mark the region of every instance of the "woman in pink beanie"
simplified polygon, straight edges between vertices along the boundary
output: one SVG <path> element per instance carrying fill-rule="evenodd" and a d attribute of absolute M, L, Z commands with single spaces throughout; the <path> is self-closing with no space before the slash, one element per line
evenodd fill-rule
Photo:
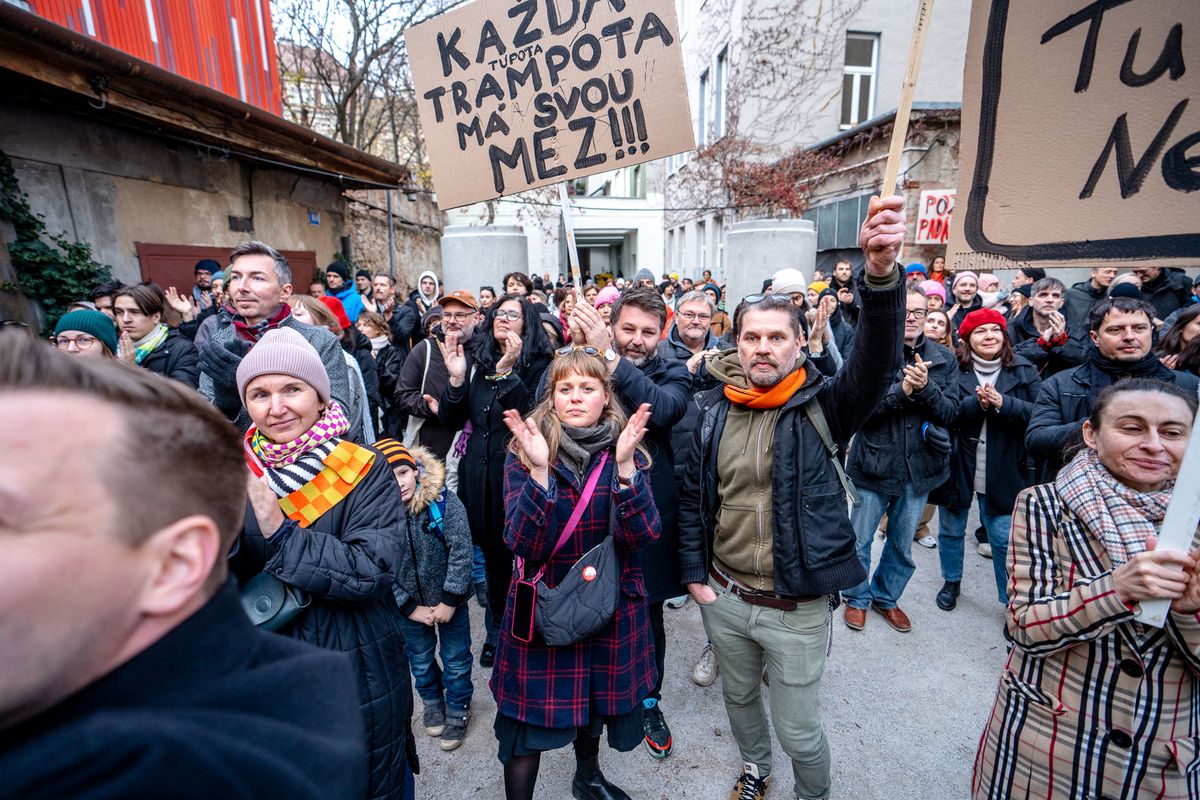
<path fill-rule="evenodd" d="M 918 283 L 918 288 L 928 297 L 928 310 L 936 310 L 944 308 L 946 303 L 946 293 L 944 285 L 940 282 L 932 279 Z"/>
<path fill-rule="evenodd" d="M 610 284 L 601 290 L 596 296 L 594 303 L 595 308 L 599 311 L 606 323 L 610 322 L 610 316 L 612 305 L 620 296 L 620 291 Z"/>
<path fill-rule="evenodd" d="M 397 562 L 402 499 L 388 462 L 375 451 L 342 439 L 351 426 L 341 406 L 331 398 L 329 377 L 316 350 L 299 332 L 284 326 L 267 331 L 242 360 L 236 372 L 237 387 L 252 423 L 245 437 L 250 508 L 229 565 L 242 584 L 252 579 L 291 588 L 304 606 L 295 616 L 277 615 L 255 622 L 279 633 L 327 649 L 345 652 L 357 673 L 368 748 L 371 799 L 401 800 L 411 789 L 411 768 L 407 761 L 412 703 L 399 608 L 393 595 L 391 567 Z"/>

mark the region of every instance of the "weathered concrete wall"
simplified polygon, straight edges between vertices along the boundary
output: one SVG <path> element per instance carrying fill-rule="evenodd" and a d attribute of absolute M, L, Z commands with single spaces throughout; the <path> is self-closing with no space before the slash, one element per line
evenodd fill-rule
<path fill-rule="evenodd" d="M 499 225 L 487 226 L 452 225 L 447 227 L 441 243 L 445 285 L 450 290 L 464 288 L 476 295 L 481 286 L 493 286 L 499 294 L 503 292 L 502 277 L 509 272 L 528 272 L 528 244 L 526 235 L 520 226 Z"/>
<path fill-rule="evenodd" d="M 428 269 L 442 275 L 441 233 L 444 227 L 444 215 L 431 200 L 427 193 L 417 193 L 413 201 L 407 200 L 404 192 L 393 191 L 392 198 L 393 238 L 393 263 L 396 281 L 406 290 L 414 288 L 420 273 Z M 356 190 L 348 193 L 349 226 L 355 263 L 374 272 L 389 272 L 386 203 L 386 193 L 382 190 Z"/>
<path fill-rule="evenodd" d="M 363 255 L 387 268 L 385 224 L 381 214 L 377 223 L 354 224 L 342 186 L 334 179 L 300 174 L 223 154 L 216 150 L 164 140 L 36 107 L 9 103 L 0 115 L 0 149 L 9 155 L 34 210 L 44 215 L 49 230 L 91 244 L 97 260 L 112 266 L 116 278 L 133 282 L 141 278 L 136 252 L 136 242 L 231 247 L 249 238 L 260 239 L 280 249 L 315 250 L 318 266 L 330 262 L 341 249 L 341 236 L 363 234 Z M 430 228 L 413 239 L 397 230 L 397 263 L 410 262 L 413 277 L 428 265 L 436 269 L 438 256 L 437 237 L 440 223 L 434 217 L 423 221 Z M 229 216 L 252 218 L 252 233 L 229 230 Z M 382 246 L 376 246 L 372 224 L 381 232 Z M 317 213 L 320 223 L 310 224 L 309 211 Z"/>
<path fill-rule="evenodd" d="M 817 236 L 814 224 L 809 220 L 755 220 L 736 223 L 729 226 L 727 233 L 728 266 L 726 277 L 725 309 L 732 315 L 742 297 L 760 292 L 764 280 L 769 278 L 780 269 L 789 268 L 798 269 L 807 277 L 811 276 L 815 265 Z"/>

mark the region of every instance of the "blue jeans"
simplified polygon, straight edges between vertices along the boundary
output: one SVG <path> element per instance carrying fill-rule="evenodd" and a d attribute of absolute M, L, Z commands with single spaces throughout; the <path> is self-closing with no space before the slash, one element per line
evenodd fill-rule
<path fill-rule="evenodd" d="M 473 585 L 480 585 L 486 582 L 485 558 L 482 549 L 477 545 L 473 545 L 472 580 Z"/>
<path fill-rule="evenodd" d="M 406 649 L 416 691 L 426 704 L 445 703 L 448 710 L 463 711 L 469 708 L 473 697 L 471 639 L 468 603 L 462 603 L 448 622 L 430 626 L 405 618 L 403 622 Z M 434 655 L 440 640 L 441 666 Z"/>
<path fill-rule="evenodd" d="M 908 485 L 903 495 L 897 496 L 883 494 L 859 487 L 860 505 L 853 510 L 851 518 L 856 535 L 858 556 L 870 578 L 842 593 L 849 607 L 865 609 L 873 602 L 881 609 L 895 608 L 915 569 L 911 554 L 913 538 L 927 499 L 927 493 L 915 494 Z M 878 524 L 886 512 L 888 519 L 885 543 L 878 566 L 871 578 L 871 550 Z"/>
<path fill-rule="evenodd" d="M 961 581 L 963 572 L 964 544 L 969 508 L 959 511 L 939 507 L 939 555 L 943 581 Z M 1006 559 L 1012 515 L 992 515 L 987 513 L 985 507 L 985 495 L 979 493 L 977 500 L 980 519 L 992 549 L 992 561 L 999 601 L 1007 604 L 1007 593 L 1008 577 L 1006 567 Z"/>

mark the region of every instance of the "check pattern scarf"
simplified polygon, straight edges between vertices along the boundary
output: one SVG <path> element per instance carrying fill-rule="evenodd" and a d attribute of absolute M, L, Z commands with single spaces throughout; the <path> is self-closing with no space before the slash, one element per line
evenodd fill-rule
<path fill-rule="evenodd" d="M 1102 543 L 1109 555 L 1115 569 L 1145 550 L 1146 537 L 1156 534 L 1165 514 L 1172 492 L 1174 481 L 1168 482 L 1161 491 L 1139 492 L 1123 484 L 1101 463 L 1096 451 L 1086 448 L 1065 467 L 1056 478 L 1055 487 L 1062 501 Z"/>
<path fill-rule="evenodd" d="M 346 498 L 367 473 L 375 458 L 375 453 L 368 449 L 337 438 L 349 429 L 349 423 L 338 404 L 331 403 L 325 414 L 310 430 L 293 442 L 282 445 L 269 441 L 254 426 L 246 433 L 246 440 L 254 454 L 261 461 L 265 481 L 279 499 L 282 512 L 304 529 L 317 519 Z"/>

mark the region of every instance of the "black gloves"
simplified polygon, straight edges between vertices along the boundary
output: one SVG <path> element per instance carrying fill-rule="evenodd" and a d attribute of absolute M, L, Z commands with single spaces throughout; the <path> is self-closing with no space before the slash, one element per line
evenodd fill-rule
<path fill-rule="evenodd" d="M 952 444 L 949 432 L 945 429 L 927 422 L 922 425 L 922 435 L 931 454 L 941 457 L 949 456 L 952 450 Z"/>

